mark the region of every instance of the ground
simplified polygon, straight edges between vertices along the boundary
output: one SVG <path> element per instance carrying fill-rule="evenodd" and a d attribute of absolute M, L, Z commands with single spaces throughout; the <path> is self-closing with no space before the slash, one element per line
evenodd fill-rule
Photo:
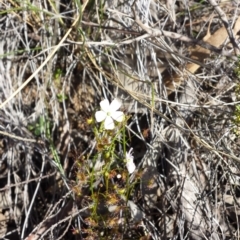
<path fill-rule="evenodd" d="M 239 239 L 239 224 L 240 193 L 239 184 L 240 162 L 239 153 L 239 79 L 240 75 L 239 46 L 240 21 L 238 3 L 233 1 L 180 1 L 93 1 L 65 0 L 18 1 L 2 0 L 0 4 L 0 150 L 0 239 L 152 239 Z M 111 130 L 104 129 L 103 125 L 96 121 L 95 113 L 100 110 L 100 102 L 104 99 L 112 100 L 118 99 L 125 117 L 122 121 L 114 122 L 115 128 Z M 133 172 L 128 172 L 127 160 L 131 160 L 136 168 Z"/>

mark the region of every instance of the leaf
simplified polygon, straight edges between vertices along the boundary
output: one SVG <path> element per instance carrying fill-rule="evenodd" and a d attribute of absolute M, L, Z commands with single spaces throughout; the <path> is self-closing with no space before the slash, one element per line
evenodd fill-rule
<path fill-rule="evenodd" d="M 175 91 L 176 87 L 180 86 L 187 78 L 186 76 L 189 72 L 193 74 L 200 68 L 200 65 L 191 62 L 187 64 L 186 68 L 181 76 L 177 74 L 173 76 L 168 76 L 166 79 L 165 84 L 167 88 L 168 92 L 168 95 L 173 92 Z M 208 43 L 213 46 L 218 48 L 225 42 L 228 37 L 227 31 L 225 27 L 222 27 L 219 29 L 213 34 L 212 35 L 208 32 L 204 39 L 205 42 Z M 191 52 L 190 58 L 199 62 L 203 63 L 205 58 L 209 57 L 211 53 L 211 51 L 200 46 L 196 46 L 198 47 L 193 48 Z M 235 23 L 233 31 L 234 36 L 234 38 L 239 30 L 240 32 L 240 18 L 239 16 Z"/>

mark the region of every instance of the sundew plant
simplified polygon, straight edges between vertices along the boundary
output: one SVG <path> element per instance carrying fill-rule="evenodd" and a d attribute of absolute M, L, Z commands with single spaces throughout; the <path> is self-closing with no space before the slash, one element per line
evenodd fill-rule
<path fill-rule="evenodd" d="M 131 190 L 135 183 L 130 184 L 129 177 L 136 170 L 136 166 L 134 162 L 133 149 L 131 148 L 127 151 L 127 143 L 125 135 L 127 118 L 122 111 L 119 110 L 121 106 L 120 100 L 114 99 L 110 104 L 107 98 L 100 102 L 100 109 L 94 113 L 95 117 L 88 120 L 88 123 L 92 126 L 96 141 L 95 153 L 78 161 L 77 166 L 77 185 L 73 187 L 73 189 L 77 197 L 81 198 L 86 197 L 83 191 L 84 186 L 88 186 L 90 190 L 89 194 L 87 198 L 90 203 L 90 215 L 86 220 L 91 228 L 85 229 L 86 233 L 93 235 L 96 229 L 104 234 L 104 229 L 114 229 L 115 233 L 126 224 L 130 213 L 127 206 L 127 202 L 131 194 Z M 124 154 L 118 154 L 120 148 Z"/>

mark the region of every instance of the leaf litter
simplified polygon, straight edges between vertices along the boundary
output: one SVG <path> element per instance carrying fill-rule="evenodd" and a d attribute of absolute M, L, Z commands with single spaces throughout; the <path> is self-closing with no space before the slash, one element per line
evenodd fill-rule
<path fill-rule="evenodd" d="M 101 5 L 85 1 L 80 22 L 70 28 L 79 12 L 75 1 L 61 1 L 55 5 L 47 1 L 30 2 L 28 8 L 33 11 L 27 11 L 23 3 L 4 0 L 0 3 L 2 36 L 0 40 L 0 92 L 1 102 L 10 99 L 1 107 L 0 128 L 1 137 L 0 182 L 0 238 L 15 239 L 169 239 L 177 238 L 194 239 L 238 239 L 239 193 L 239 140 L 232 130 L 236 95 L 234 88 L 240 82 L 233 70 L 238 67 L 238 36 L 240 24 L 239 9 L 235 2 L 222 2 L 216 7 L 214 0 L 201 4 L 191 0 L 188 8 L 183 1 L 176 3 L 168 0 L 166 4 L 159 1 L 107 1 Z M 83 165 L 86 156 L 94 155 L 96 143 L 91 129 L 87 123 L 103 98 L 116 98 L 122 99 L 124 112 L 131 116 L 128 122 L 129 149 L 133 149 L 134 162 L 137 168 L 128 179 L 133 183 L 138 179 L 128 199 L 118 199 L 118 204 L 110 205 L 111 215 L 110 227 L 104 226 L 103 221 L 95 222 L 90 217 L 89 207 L 92 203 L 84 167 L 77 174 L 83 179 L 75 186 L 76 164 Z M 125 208 L 130 208 L 129 224 L 124 226 L 121 214 Z M 49 60 L 48 64 L 37 70 L 56 45 L 59 49 Z M 28 85 L 11 99 L 15 92 L 34 73 L 34 77 Z M 38 129 L 38 137 L 28 126 L 38 127 L 42 118 L 45 125 Z M 99 202 L 98 210 L 104 217 L 108 209 Z M 57 153 L 65 175 L 60 174 L 56 160 Z M 117 184 L 123 187 L 126 180 L 123 174 Z M 59 68 L 61 72 L 56 81 L 54 74 Z M 212 13 L 211 21 L 199 22 L 199 19 L 208 19 Z M 98 179 L 94 184 L 97 189 L 102 184 Z M 72 191 L 79 193 L 80 197 L 72 197 Z M 65 36 L 67 41 L 57 45 Z M 121 147 L 117 155 L 123 155 Z M 99 167 L 102 159 L 97 159 Z M 111 173 L 113 178 L 119 173 Z"/>

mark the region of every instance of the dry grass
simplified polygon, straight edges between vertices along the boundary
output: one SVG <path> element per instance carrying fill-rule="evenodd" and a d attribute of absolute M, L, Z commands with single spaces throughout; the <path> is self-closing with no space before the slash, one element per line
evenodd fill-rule
<path fill-rule="evenodd" d="M 239 138 L 236 134 L 235 108 L 239 97 L 235 89 L 239 84 L 238 72 L 239 66 L 238 53 L 239 11 L 237 3 L 230 1 L 215 2 L 181 1 L 92 1 L 52 1 L 48 0 L 32 1 L 21 1 L 1 0 L 0 5 L 0 147 L 0 239 L 202 239 L 236 239 L 240 237 L 238 216 L 240 205 L 239 175 L 240 171 Z M 91 127 L 86 121 L 93 116 L 103 98 L 113 99 L 115 96 L 122 100 L 124 113 L 130 117 L 127 123 L 127 149 L 133 148 L 137 170 L 129 178 L 120 165 L 109 173 L 109 180 L 112 184 L 107 194 L 100 172 L 89 173 L 89 161 L 95 161 L 97 166 L 102 160 L 96 157 L 96 141 Z M 115 155 L 122 159 L 124 151 L 119 143 Z M 119 192 L 126 188 L 131 189 L 127 197 L 123 197 Z M 119 181 L 115 180 L 120 171 L 123 178 Z"/>

